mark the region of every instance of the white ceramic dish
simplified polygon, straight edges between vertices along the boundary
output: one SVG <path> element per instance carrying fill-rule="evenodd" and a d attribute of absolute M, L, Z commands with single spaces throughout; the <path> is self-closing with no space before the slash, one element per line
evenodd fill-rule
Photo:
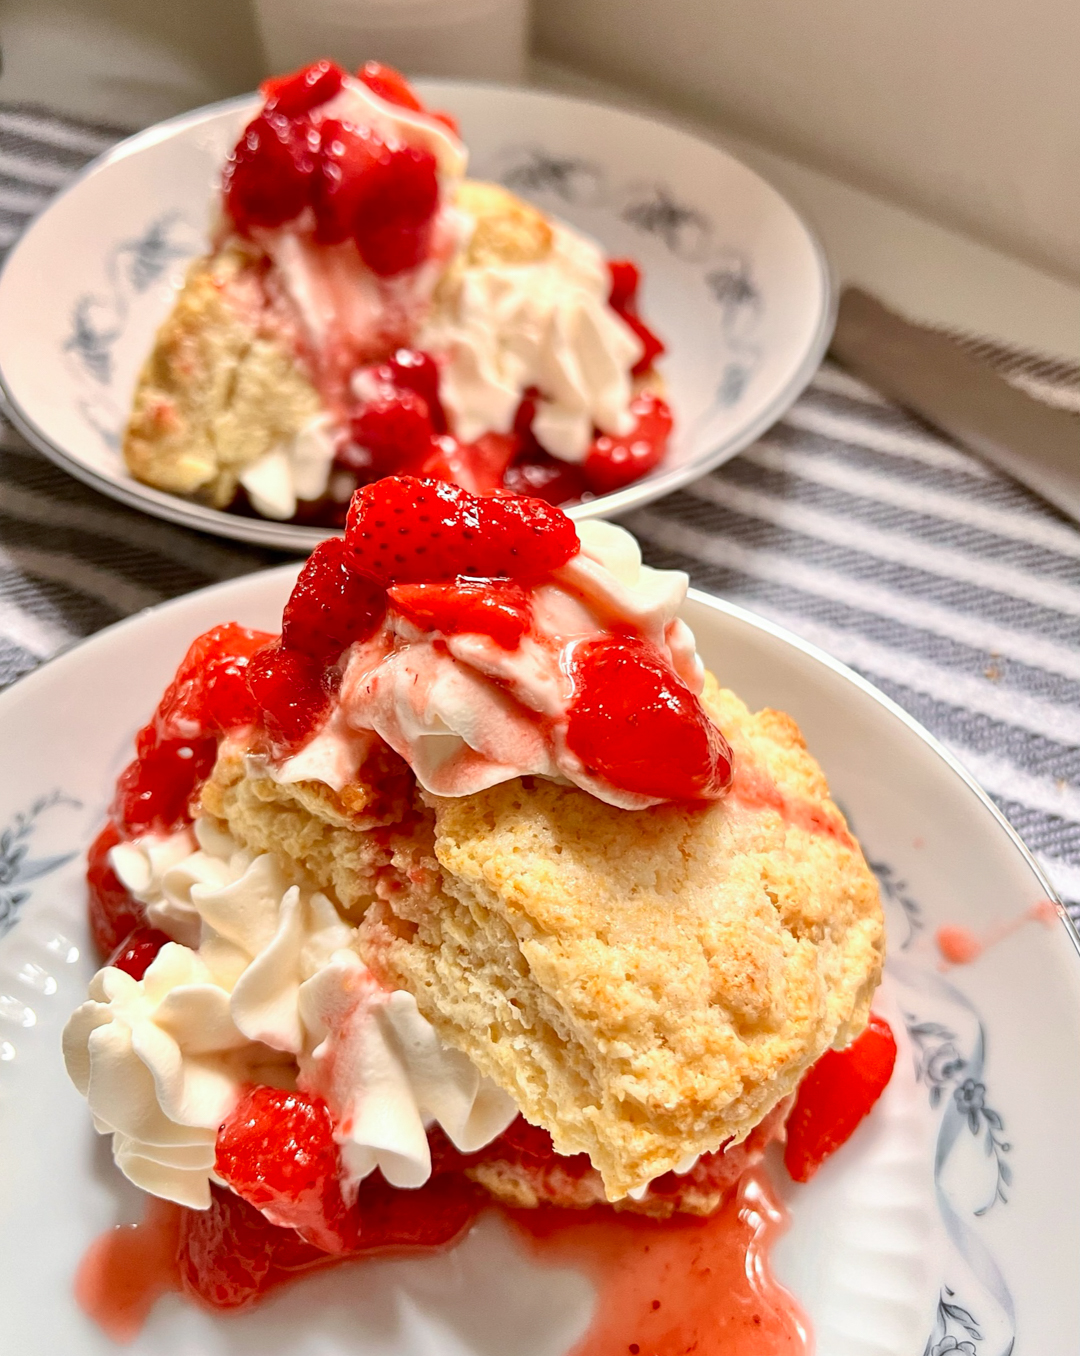
<path fill-rule="evenodd" d="M 881 1001 L 903 1043 L 896 1076 L 874 1114 L 807 1188 L 785 1188 L 793 1223 L 777 1252 L 778 1268 L 814 1320 L 819 1356 L 1007 1356 L 1013 1349 L 1036 1356 L 1080 1350 L 1080 1168 L 1073 1148 L 1080 1115 L 1080 966 L 1068 924 L 1028 924 L 973 966 L 942 975 L 930 939 L 943 922 L 978 927 L 1019 916 L 1050 890 L 1027 853 L 986 797 L 924 732 L 861 679 L 812 648 L 750 614 L 697 593 L 684 608 L 706 662 L 752 703 L 782 707 L 798 718 L 882 878 L 888 914 L 890 961 Z M 5 1241 L 0 1287 L 5 1348 L 24 1356 L 94 1355 L 114 1349 L 79 1312 L 70 1293 L 73 1270 L 90 1240 L 117 1220 L 136 1218 L 136 1195 L 116 1173 L 61 1065 L 59 1034 L 95 966 L 87 948 L 80 855 L 102 818 L 113 779 L 129 756 L 132 733 L 150 711 L 191 637 L 219 620 L 274 628 L 294 572 L 284 568 L 215 587 L 135 617 L 81 645 L 0 697 L 0 738 L 6 774 L 0 787 L 0 1008 L 0 1235 Z M 491 1219 L 455 1251 L 437 1259 L 349 1267 L 301 1281 L 250 1315 L 219 1320 L 169 1299 L 130 1350 L 150 1356 L 202 1356 L 279 1351 L 314 1356 L 561 1356 L 587 1324 L 591 1293 L 576 1273 L 538 1269 Z"/>
<path fill-rule="evenodd" d="M 575 510 L 575 517 L 608 516 L 666 493 L 737 453 L 780 417 L 813 375 L 832 333 L 833 305 L 827 266 L 812 234 L 778 192 L 730 155 L 676 128 L 600 105 L 532 91 L 444 82 L 421 82 L 424 98 L 459 115 L 476 177 L 496 178 L 599 239 L 612 255 L 633 255 L 645 268 L 644 312 L 670 345 L 664 368 L 678 422 L 677 440 L 664 465 L 641 481 Z M 99 159 L 36 220 L 13 250 L 0 278 L 0 391 L 7 414 L 27 438 L 67 471 L 110 496 L 155 515 L 220 535 L 286 549 L 309 551 L 327 532 L 218 512 L 142 485 L 127 474 L 119 450 L 138 371 L 191 260 L 207 248 L 207 226 L 224 159 L 253 108 L 253 99 L 243 98 L 190 113 L 136 135 Z"/>

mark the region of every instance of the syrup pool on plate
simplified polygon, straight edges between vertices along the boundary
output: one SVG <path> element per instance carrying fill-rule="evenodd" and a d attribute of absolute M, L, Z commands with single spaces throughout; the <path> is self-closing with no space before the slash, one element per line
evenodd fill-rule
<path fill-rule="evenodd" d="M 764 1172 L 752 1168 L 718 1212 L 704 1219 L 686 1217 L 662 1222 L 597 1209 L 576 1217 L 563 1210 L 516 1211 L 514 1222 L 533 1255 L 546 1264 L 566 1264 L 584 1271 L 597 1287 L 596 1308 L 589 1328 L 570 1356 L 685 1356 L 795 1356 L 812 1351 L 808 1324 L 795 1299 L 773 1278 L 769 1261 L 769 1247 L 786 1226 L 787 1216 Z"/>

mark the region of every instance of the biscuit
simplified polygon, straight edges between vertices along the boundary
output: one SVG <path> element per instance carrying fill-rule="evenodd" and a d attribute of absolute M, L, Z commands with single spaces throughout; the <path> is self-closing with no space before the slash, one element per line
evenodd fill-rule
<path fill-rule="evenodd" d="M 140 374 L 122 450 L 128 468 L 138 480 L 169 492 L 192 496 L 216 508 L 225 508 L 234 499 L 240 474 L 267 453 L 286 443 L 323 408 L 316 390 L 293 356 L 295 348 L 282 331 L 280 318 L 271 315 L 255 261 L 234 243 L 194 264 Z"/>
<path fill-rule="evenodd" d="M 637 812 L 616 809 L 575 788 L 533 778 L 517 779 L 457 800 L 416 793 L 376 830 L 348 824 L 345 803 L 325 787 L 283 786 L 246 774 L 220 794 L 231 773 L 219 764 L 203 800 L 241 842 L 303 862 L 319 883 L 359 917 L 363 956 L 385 983 L 409 990 L 440 1035 L 512 1096 L 528 1121 L 547 1129 L 560 1155 L 588 1154 L 612 1202 L 675 1167 L 690 1154 L 711 1153 L 727 1140 L 741 1141 L 796 1085 L 804 1072 L 828 1047 L 848 1044 L 864 1026 L 883 961 L 883 919 L 876 885 L 791 717 L 769 710 L 755 713 L 709 678 L 703 701 L 734 749 L 738 777 L 729 797 L 706 806 L 668 804 Z M 365 805 L 370 792 L 351 788 Z"/>
<path fill-rule="evenodd" d="M 497 264 L 527 264 L 542 261 L 551 251 L 553 235 L 551 224 L 541 211 L 497 184 L 467 180 L 458 187 L 455 204 L 474 219 L 474 228 L 462 260 L 468 266 L 483 266 Z"/>

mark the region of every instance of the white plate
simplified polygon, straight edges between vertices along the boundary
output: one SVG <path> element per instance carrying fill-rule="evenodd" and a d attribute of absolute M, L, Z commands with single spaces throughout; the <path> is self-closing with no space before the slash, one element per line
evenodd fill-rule
<path fill-rule="evenodd" d="M 884 882 L 891 954 L 881 1000 L 903 1042 L 897 1073 L 880 1106 L 809 1186 L 784 1188 L 794 1223 L 777 1251 L 778 1267 L 815 1322 L 819 1356 L 1007 1356 L 1017 1336 L 1024 1356 L 1060 1356 L 1080 1349 L 1080 1168 L 1074 1148 L 1080 1108 L 1080 968 L 1069 926 L 1028 924 L 971 967 L 940 974 L 930 939 L 943 922 L 979 927 L 1016 917 L 1049 894 L 1049 887 L 1003 818 L 942 749 L 883 696 L 821 653 L 748 613 L 697 593 L 684 608 L 707 664 L 753 704 L 783 707 L 798 718 Z M 80 855 L 102 818 L 113 778 L 129 757 L 132 732 L 149 712 L 192 636 L 220 620 L 274 628 L 295 571 L 286 568 L 215 587 L 135 617 L 79 646 L 0 697 L 0 739 L 6 773 L 0 792 L 0 1024 L 0 1236 L 4 1241 L 0 1294 L 5 1349 L 23 1356 L 93 1355 L 113 1348 L 75 1308 L 71 1275 L 86 1246 L 103 1228 L 137 1214 L 136 1195 L 116 1173 L 61 1065 L 59 1031 L 95 967 L 87 948 Z M 572 1272 L 542 1270 L 525 1258 L 494 1218 L 443 1258 L 360 1265 L 300 1281 L 250 1315 L 220 1320 L 170 1299 L 159 1306 L 133 1352 L 163 1356 L 279 1351 L 314 1356 L 560 1356 L 588 1323 L 590 1288 Z"/>
<path fill-rule="evenodd" d="M 676 128 L 604 106 L 539 92 L 447 82 L 421 82 L 424 98 L 459 115 L 476 177 L 496 178 L 597 238 L 612 255 L 633 255 L 645 268 L 644 312 L 670 345 L 664 368 L 678 422 L 677 439 L 663 467 L 633 485 L 573 511 L 577 517 L 608 516 L 664 494 L 737 453 L 780 417 L 810 379 L 832 334 L 833 308 L 828 272 L 819 245 L 778 192 L 730 155 Z M 139 369 L 191 260 L 207 249 L 207 227 L 224 159 L 255 105 L 247 96 L 176 118 L 133 137 L 102 157 L 48 207 L 13 249 L 0 279 L 0 390 L 8 415 L 28 439 L 66 470 L 105 493 L 152 514 L 223 536 L 289 549 L 309 551 L 327 532 L 223 513 L 141 485 L 126 473 L 119 449 Z"/>

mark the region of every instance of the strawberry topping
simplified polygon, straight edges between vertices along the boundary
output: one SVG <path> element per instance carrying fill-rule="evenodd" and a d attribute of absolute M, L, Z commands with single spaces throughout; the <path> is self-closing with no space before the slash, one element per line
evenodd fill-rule
<path fill-rule="evenodd" d="M 632 260 L 622 259 L 608 261 L 611 284 L 609 304 L 639 338 L 643 346 L 643 353 L 631 371 L 636 375 L 642 375 L 652 367 L 656 359 L 665 352 L 665 345 L 641 319 L 637 310 L 637 295 L 641 277 L 639 267 Z"/>
<path fill-rule="evenodd" d="M 485 579 L 462 579 L 446 584 L 419 583 L 393 585 L 388 592 L 394 607 L 406 619 L 424 631 L 437 631 L 447 635 L 458 633 L 477 633 L 489 636 L 499 645 L 508 650 L 514 649 L 529 626 L 530 608 L 528 595 L 520 585 L 509 581 Z"/>
<path fill-rule="evenodd" d="M 304 1240 L 295 1229 L 273 1225 L 262 1213 L 233 1192 L 213 1186 L 210 1210 L 182 1210 L 177 1260 L 182 1288 L 188 1295 L 215 1309 L 240 1309 L 255 1302 L 268 1291 L 300 1274 L 340 1259 L 345 1253 L 328 1254 Z M 461 1236 L 478 1214 L 480 1201 L 476 1192 L 458 1175 L 441 1176 L 414 1190 L 399 1190 L 388 1186 L 377 1172 L 362 1182 L 357 1202 L 351 1211 L 351 1238 L 347 1255 L 358 1256 L 407 1249 L 432 1249 L 446 1246 Z"/>
<path fill-rule="evenodd" d="M 351 643 L 366 641 L 376 631 L 385 613 L 385 593 L 381 585 L 355 568 L 353 554 L 342 538 L 331 538 L 318 545 L 303 568 L 284 609 L 281 640 L 288 649 L 298 651 L 321 663 L 333 663 Z"/>
<path fill-rule="evenodd" d="M 413 111 L 423 111 L 423 107 L 405 77 L 394 68 L 374 60 L 369 60 L 356 72 L 357 78 L 378 96 L 388 102 Z"/>
<path fill-rule="evenodd" d="M 416 350 L 404 348 L 398 350 L 378 372 L 382 379 L 402 390 L 411 390 L 425 401 L 434 431 L 438 434 L 446 433 L 447 425 L 446 417 L 439 395 L 439 372 L 437 364 L 430 354 Z"/>
<path fill-rule="evenodd" d="M 255 655 L 248 668 L 248 684 L 262 723 L 275 746 L 275 752 L 282 755 L 298 748 L 321 721 L 328 708 L 331 694 L 322 665 L 302 651 L 288 648 L 279 641 L 272 641 Z"/>
<path fill-rule="evenodd" d="M 381 277 L 390 277 L 417 266 L 427 257 L 430 249 L 433 219 L 438 205 L 437 165 L 434 155 L 424 148 L 408 146 L 391 150 L 385 149 L 354 185 L 353 237 L 363 260 L 372 271 Z"/>
<path fill-rule="evenodd" d="M 891 1078 L 897 1053 L 896 1042 L 889 1025 L 876 1014 L 871 1014 L 868 1025 L 856 1040 L 843 1051 L 828 1050 L 813 1066 L 799 1085 L 795 1105 L 788 1120 L 784 1162 L 789 1175 L 797 1182 L 807 1182 L 825 1161 L 848 1140 L 879 1098 Z"/>
<path fill-rule="evenodd" d="M 641 478 L 658 464 L 667 448 L 673 422 L 670 410 L 665 401 L 651 392 L 643 392 L 632 399 L 629 409 L 636 423 L 627 435 L 600 434 L 594 441 L 582 468 L 590 489 L 597 494 L 609 493 Z"/>
<path fill-rule="evenodd" d="M 583 763 L 588 774 L 625 791 L 663 800 L 694 800 L 719 798 L 732 781 L 732 752 L 724 736 L 711 721 L 696 696 L 688 690 L 660 654 L 645 642 L 629 637 L 612 637 L 589 641 L 577 647 L 574 654 L 575 697 L 571 706 L 566 738 L 568 747 Z"/>
<path fill-rule="evenodd" d="M 163 946 L 171 940 L 164 932 L 148 927 L 136 927 L 108 959 L 106 964 L 124 971 L 136 980 L 141 980 L 149 967 Z"/>
<path fill-rule="evenodd" d="M 118 827 L 110 821 L 99 833 L 89 850 L 87 872 L 89 925 L 98 956 L 105 957 L 114 953 L 131 933 L 145 923 L 143 906 L 132 897 L 109 863 L 109 851 L 123 840 Z"/>
<path fill-rule="evenodd" d="M 249 1088 L 217 1133 L 215 1172 L 236 1192 L 278 1226 L 294 1228 L 304 1240 L 329 1253 L 343 1252 L 348 1245 L 340 1220 L 347 1213 L 340 1186 L 340 1159 L 330 1112 L 321 1098 L 259 1085 Z"/>
<path fill-rule="evenodd" d="M 316 238 L 320 243 L 333 244 L 350 239 L 359 204 L 361 189 L 365 176 L 385 151 L 385 144 L 371 129 L 355 127 L 327 117 L 320 125 L 319 153 L 316 171 L 311 187 L 311 201 L 316 217 Z"/>
<path fill-rule="evenodd" d="M 522 498 L 476 496 L 452 484 L 406 477 L 394 477 L 363 488 L 352 498 L 345 535 L 360 569 L 386 583 L 439 582 L 462 575 L 483 578 L 511 578 L 523 583 L 542 578 L 566 562 L 580 548 L 572 520 L 542 501 Z"/>
<path fill-rule="evenodd" d="M 360 466 L 369 467 L 376 477 L 419 468 L 424 465 L 433 448 L 434 429 L 427 400 L 412 389 L 381 382 L 376 392 L 350 422 L 353 441 L 366 452 Z"/>
<path fill-rule="evenodd" d="M 515 454 L 517 443 L 513 434 L 488 432 L 481 435 L 475 442 L 466 444 L 447 434 L 441 435 L 433 441 L 430 453 L 420 469 L 423 476 L 447 481 L 458 485 L 474 494 L 483 495 L 494 494 L 504 488 L 506 473 Z"/>
<path fill-rule="evenodd" d="M 276 227 L 296 218 L 310 201 L 320 135 L 307 118 L 293 119 L 276 112 L 262 112 L 249 123 L 226 163 L 223 180 L 225 207 L 240 230 L 258 227 Z"/>
<path fill-rule="evenodd" d="M 265 80 L 259 87 L 265 101 L 264 111 L 279 113 L 287 117 L 297 117 L 326 102 L 340 91 L 346 74 L 335 62 L 323 59 L 294 72 Z"/>

